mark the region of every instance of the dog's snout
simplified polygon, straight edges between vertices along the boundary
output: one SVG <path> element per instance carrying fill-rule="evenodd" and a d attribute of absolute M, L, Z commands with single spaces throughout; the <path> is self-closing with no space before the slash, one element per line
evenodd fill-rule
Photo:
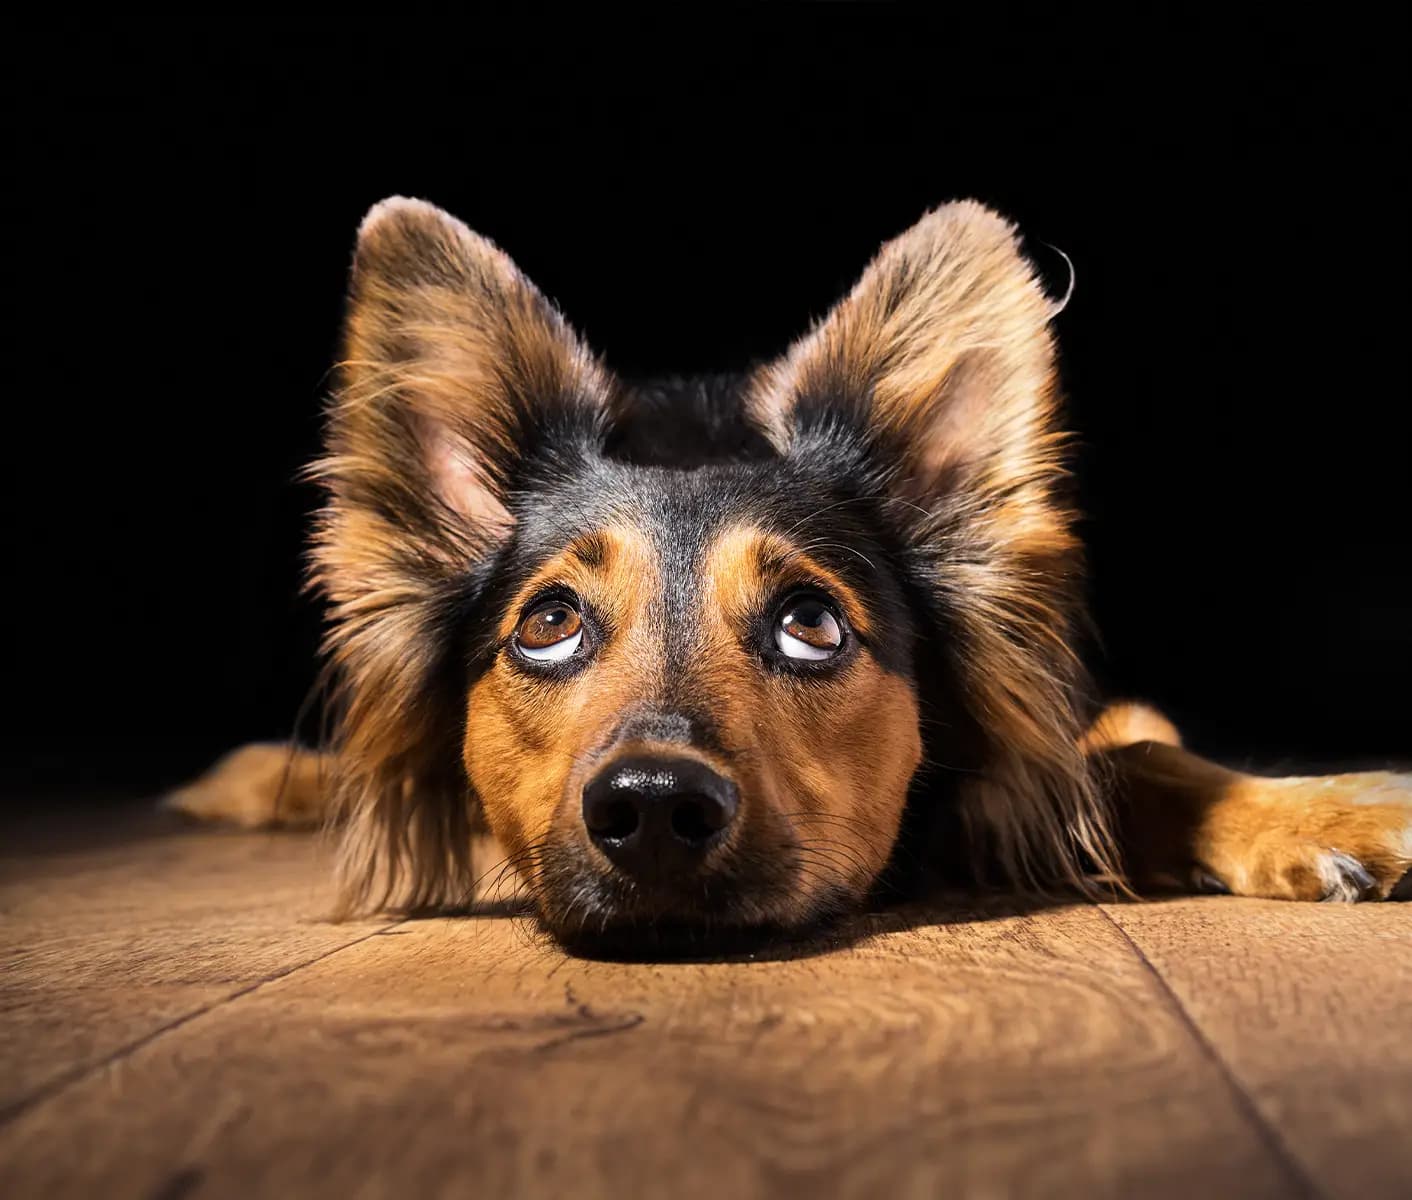
<path fill-rule="evenodd" d="M 585 786 L 583 794 L 583 819 L 591 840 L 622 872 L 638 877 L 669 875 L 694 866 L 721 838 L 735 816 L 739 797 L 735 785 L 701 762 L 684 757 L 636 756 L 615 761 L 598 772 Z"/>

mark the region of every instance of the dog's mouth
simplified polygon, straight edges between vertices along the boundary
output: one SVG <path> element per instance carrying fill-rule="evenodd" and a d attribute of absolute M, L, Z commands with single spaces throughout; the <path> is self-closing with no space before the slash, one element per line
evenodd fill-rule
<path fill-rule="evenodd" d="M 581 925 L 569 930 L 548 929 L 564 950 L 577 957 L 610 961 L 636 962 L 741 959 L 786 955 L 823 937 L 839 918 L 841 910 L 816 918 L 804 926 L 768 922 L 751 925 L 735 925 L 671 921 L 639 922 L 610 921 L 600 926 Z"/>
<path fill-rule="evenodd" d="M 841 884 L 824 884 L 802 889 L 795 866 L 787 857 L 761 862 L 734 860 L 714 870 L 647 882 L 600 869 L 580 855 L 571 853 L 547 856 L 536 886 L 539 920 L 548 933 L 573 954 L 614 959 L 715 957 L 748 954 L 813 934 L 853 907 L 856 898 Z"/>

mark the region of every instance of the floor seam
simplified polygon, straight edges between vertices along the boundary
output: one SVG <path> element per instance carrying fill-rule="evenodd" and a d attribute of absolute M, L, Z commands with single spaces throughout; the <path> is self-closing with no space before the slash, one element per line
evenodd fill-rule
<path fill-rule="evenodd" d="M 1103 904 L 1096 904 L 1097 909 L 1128 945 L 1142 966 L 1152 977 L 1181 1022 L 1233 1093 L 1237 1107 L 1254 1127 L 1264 1144 L 1283 1168 L 1298 1183 L 1304 1195 L 1316 1200 L 1329 1200 L 1328 1196 L 1308 1173 L 1281 1134 L 1262 1114 L 1254 1098 L 1243 1084 L 1188 1010 L 1168 981 L 1128 932 L 1111 914 Z"/>
<path fill-rule="evenodd" d="M 219 998 L 168 1021 L 143 1036 L 123 1045 L 97 1061 L 77 1066 L 55 1078 L 28 1095 L 0 1107 L 0 1128 L 4 1127 L 34 1108 L 87 1078 L 128 1057 L 167 1034 L 265 987 L 405 923 L 408 918 L 402 918 L 381 925 L 359 937 L 333 947 L 321 953 L 259 978 Z"/>

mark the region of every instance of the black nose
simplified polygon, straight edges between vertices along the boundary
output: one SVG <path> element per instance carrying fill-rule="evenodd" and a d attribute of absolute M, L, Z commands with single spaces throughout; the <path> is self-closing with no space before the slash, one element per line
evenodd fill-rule
<path fill-rule="evenodd" d="M 638 756 L 614 761 L 592 778 L 583 790 L 584 823 L 593 842 L 622 871 L 641 878 L 666 876 L 693 867 L 724 835 L 738 808 L 737 787 L 701 762 L 682 757 Z"/>

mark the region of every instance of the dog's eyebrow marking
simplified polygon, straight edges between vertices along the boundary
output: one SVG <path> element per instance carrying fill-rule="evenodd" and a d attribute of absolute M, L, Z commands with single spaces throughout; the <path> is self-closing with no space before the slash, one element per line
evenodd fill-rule
<path fill-rule="evenodd" d="M 601 531 L 594 531 L 575 538 L 565 549 L 565 553 L 589 568 L 599 568 L 604 565 L 610 552 L 607 536 Z"/>
<path fill-rule="evenodd" d="M 540 566 L 517 591 L 502 618 L 501 636 L 509 636 L 524 606 L 548 585 L 567 587 L 614 610 L 630 608 L 627 596 L 651 594 L 657 586 L 655 558 L 641 534 L 631 528 L 610 526 L 577 535 Z"/>
<path fill-rule="evenodd" d="M 790 586 L 818 586 L 827 591 L 842 607 L 848 619 L 860 635 L 866 638 L 874 631 L 869 611 L 856 589 L 834 570 L 820 562 L 809 550 L 808 543 L 800 544 L 787 537 L 752 526 L 735 526 L 725 531 L 710 548 L 707 569 L 719 592 L 728 585 L 721 598 L 743 620 L 753 608 L 768 601 L 770 592 Z"/>

